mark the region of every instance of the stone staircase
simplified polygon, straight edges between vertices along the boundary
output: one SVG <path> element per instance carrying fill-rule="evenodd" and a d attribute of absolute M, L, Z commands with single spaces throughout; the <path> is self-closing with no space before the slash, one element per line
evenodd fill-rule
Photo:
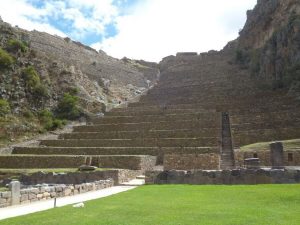
<path fill-rule="evenodd" d="M 230 122 L 230 118 L 228 113 L 224 112 L 223 114 L 222 112 L 222 140 L 221 153 L 221 157 L 220 168 L 223 169 L 233 169 L 234 167 L 234 155 L 232 141 L 231 131 Z"/>

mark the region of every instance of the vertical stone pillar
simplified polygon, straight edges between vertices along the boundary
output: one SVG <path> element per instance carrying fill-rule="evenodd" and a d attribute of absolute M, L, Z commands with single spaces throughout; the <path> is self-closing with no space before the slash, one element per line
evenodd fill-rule
<path fill-rule="evenodd" d="M 20 204 L 20 186 L 21 186 L 19 181 L 13 181 L 9 184 L 9 188 L 12 194 L 11 198 L 12 200 L 11 199 L 11 204 L 14 205 Z"/>
<path fill-rule="evenodd" d="M 284 161 L 283 146 L 282 142 L 274 142 L 270 144 L 270 154 L 271 160 L 270 158 L 271 164 L 273 169 L 280 169 L 284 168 Z"/>

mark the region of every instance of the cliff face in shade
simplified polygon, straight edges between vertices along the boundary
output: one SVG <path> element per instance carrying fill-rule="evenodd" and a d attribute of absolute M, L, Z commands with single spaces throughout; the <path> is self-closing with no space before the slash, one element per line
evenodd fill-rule
<path fill-rule="evenodd" d="M 247 12 L 247 21 L 244 27 L 240 32 L 240 36 L 237 41 L 237 51 L 236 60 L 251 71 L 253 77 L 256 78 L 267 80 L 270 87 L 274 89 L 289 89 L 290 93 L 297 94 L 300 90 L 300 2 L 297 0 L 259 0 L 254 9 Z"/>

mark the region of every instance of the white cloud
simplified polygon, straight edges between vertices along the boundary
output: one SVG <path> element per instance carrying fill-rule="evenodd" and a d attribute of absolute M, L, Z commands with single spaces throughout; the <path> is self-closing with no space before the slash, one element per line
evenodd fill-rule
<path fill-rule="evenodd" d="M 224 47 L 227 42 L 236 38 L 239 30 L 244 24 L 246 17 L 246 10 L 254 7 L 256 0 L 194 0 L 146 0 L 139 3 L 133 10 L 133 14 L 123 16 L 116 19 L 117 28 L 119 32 L 116 36 L 105 39 L 102 43 L 96 43 L 91 46 L 105 51 L 110 55 L 120 58 L 124 56 L 137 59 L 143 59 L 155 61 L 159 61 L 161 58 L 179 51 L 194 51 L 201 52 L 213 49 L 218 50 Z"/>
<path fill-rule="evenodd" d="M 18 26 L 28 30 L 37 30 L 46 32 L 51 34 L 55 34 L 61 36 L 67 36 L 63 32 L 57 29 L 46 22 L 37 21 L 27 18 L 30 17 L 34 19 L 38 19 L 43 16 L 49 13 L 47 9 L 41 10 L 42 9 L 37 9 L 32 6 L 25 1 L 27 0 L 11 0 L 9 1 L 1 1 L 0 14 L 0 15 L 4 21 L 12 24 L 13 25 L 18 25 Z"/>
<path fill-rule="evenodd" d="M 118 14 L 118 8 L 114 6 L 112 0 L 71 0 L 59 1 L 53 0 L 45 1 L 43 7 L 39 8 L 34 7 L 26 0 L 12 0 L 8 1 L 1 1 L 0 14 L 3 20 L 12 24 L 13 25 L 17 25 L 25 29 L 31 30 L 35 29 L 41 31 L 43 31 L 61 36 L 67 36 L 64 32 L 57 29 L 49 23 L 48 18 L 60 19 L 60 23 L 65 23 L 67 19 L 71 24 L 73 30 L 71 34 L 73 38 L 79 39 L 84 37 L 87 33 L 105 34 L 105 26 L 113 22 Z"/>

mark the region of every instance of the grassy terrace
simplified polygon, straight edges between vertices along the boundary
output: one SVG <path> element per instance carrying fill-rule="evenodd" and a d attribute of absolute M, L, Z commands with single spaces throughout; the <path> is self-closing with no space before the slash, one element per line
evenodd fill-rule
<path fill-rule="evenodd" d="M 232 225 L 236 224 L 243 225 L 265 225 L 269 224 L 276 225 L 296 225 L 300 224 L 300 185 L 268 185 L 246 186 L 200 186 L 178 185 L 163 185 L 161 186 L 143 186 L 133 190 L 101 199 L 86 202 L 84 208 L 74 208 L 71 206 L 67 206 L 24 216 L 0 221 L 1 225 L 53 225 L 72 225 L 76 224 L 83 225 L 92 225 L 96 224 L 111 225 L 195 225 L 203 224 L 206 225 Z"/>
<path fill-rule="evenodd" d="M 260 150 L 264 151 L 265 150 L 269 150 L 269 144 L 272 142 L 262 142 L 260 143 L 256 143 L 245 146 L 242 146 L 241 149 L 243 151 L 256 150 Z M 300 139 L 295 139 L 291 140 L 285 140 L 281 141 L 283 142 L 284 149 L 289 150 L 300 150 Z"/>

